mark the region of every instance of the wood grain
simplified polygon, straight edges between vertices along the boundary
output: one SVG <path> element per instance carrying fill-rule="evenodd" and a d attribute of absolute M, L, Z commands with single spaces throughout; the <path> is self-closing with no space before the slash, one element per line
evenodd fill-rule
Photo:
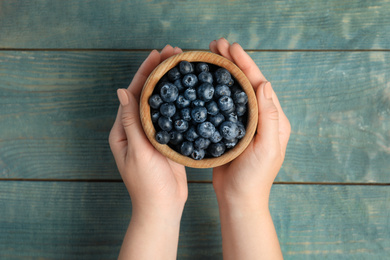
<path fill-rule="evenodd" d="M 0 206 L 1 210 L 0 225 L 0 259 L 116 259 L 131 213 L 131 203 L 123 183 L 53 182 L 24 182 L 0 181 Z M 390 190 L 386 187 L 363 186 L 281 185 L 274 185 L 271 194 L 270 207 L 285 259 L 385 259 L 390 253 L 390 235 L 388 231 L 390 208 Z M 214 192 L 211 184 L 189 184 L 189 198 L 186 204 L 182 220 L 178 252 L 178 259 L 221 259 L 221 240 L 218 207 Z"/>
<path fill-rule="evenodd" d="M 238 42 L 248 49 L 274 50 L 279 49 L 336 49 L 340 50 L 369 49 L 390 49 L 390 35 L 386 32 L 390 31 L 389 0 L 373 0 L 369 1 L 355 0 L 350 1 L 324 0 L 309 2 L 305 0 L 291 1 L 275 1 L 271 0 L 261 1 L 226 1 L 222 0 L 202 1 L 180 1 L 173 4 L 169 1 L 156 0 L 150 1 L 113 1 L 108 4 L 105 0 L 83 1 L 72 0 L 66 1 L 27 0 L 19 1 L 14 0 L 0 2 L 0 48 L 33 48 L 44 49 L 53 48 L 146 49 L 161 48 L 168 43 L 187 49 L 207 49 L 210 41 L 223 37 L 233 42 Z"/>
<path fill-rule="evenodd" d="M 115 90 L 127 86 L 142 60 L 147 56 L 147 52 L 18 52 L 4 51 L 0 53 L 0 178 L 120 179 L 108 145 L 108 135 L 116 114 L 118 103 Z M 355 182 L 390 183 L 389 168 L 390 108 L 390 54 L 386 52 L 250 52 L 268 80 L 272 82 L 281 104 L 292 125 L 292 133 L 287 150 L 286 160 L 276 181 L 334 182 Z M 189 169 L 189 180 L 211 180 L 211 171 Z"/>

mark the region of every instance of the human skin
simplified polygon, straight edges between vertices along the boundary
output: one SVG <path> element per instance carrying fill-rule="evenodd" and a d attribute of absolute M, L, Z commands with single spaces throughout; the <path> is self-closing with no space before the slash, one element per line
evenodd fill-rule
<path fill-rule="evenodd" d="M 283 259 L 281 249 L 269 209 L 269 196 L 273 182 L 279 171 L 284 160 L 287 145 L 291 130 L 290 123 L 283 111 L 276 95 L 271 86 L 253 60 L 237 43 L 231 44 L 224 38 L 210 43 L 210 50 L 227 58 L 232 61 L 246 74 L 254 89 L 258 101 L 259 117 L 257 132 L 246 150 L 239 157 L 227 164 L 213 169 L 213 186 L 218 200 L 221 224 L 221 228 L 224 259 Z"/>
<path fill-rule="evenodd" d="M 182 52 L 180 48 L 168 45 L 160 52 L 153 50 L 141 66 L 127 89 L 119 89 L 117 92 L 120 103 L 116 120 L 110 133 L 109 142 L 119 171 L 131 198 L 132 208 L 132 214 L 129 226 L 124 239 L 118 259 L 176 259 L 180 224 L 183 209 L 188 195 L 187 180 L 184 166 L 174 162 L 159 153 L 148 140 L 142 129 L 139 113 L 139 99 L 142 88 L 147 78 L 154 68 L 164 60 L 173 55 Z"/>

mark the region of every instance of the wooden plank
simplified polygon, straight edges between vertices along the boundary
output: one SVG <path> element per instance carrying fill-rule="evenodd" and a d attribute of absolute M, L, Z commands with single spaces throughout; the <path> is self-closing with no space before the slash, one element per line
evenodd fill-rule
<path fill-rule="evenodd" d="M 261 1 L 225 1 L 221 0 L 201 1 L 180 1 L 173 4 L 169 1 L 113 1 L 108 4 L 105 0 L 81 1 L 12 0 L 14 1 L 2 1 L 0 5 L 1 18 L 0 39 L 0 48 L 93 48 L 116 49 L 142 49 L 161 48 L 168 43 L 185 48 L 206 49 L 211 40 L 221 37 L 242 43 L 245 48 L 256 49 L 390 49 L 390 35 L 386 32 L 390 31 L 390 2 L 386 0 L 356 1 L 321 0 L 310 3 L 306 0 L 290 1 L 275 1 L 271 0 Z"/>
<path fill-rule="evenodd" d="M 0 186 L 0 259 L 35 259 L 39 257 L 43 259 L 116 259 L 121 242 L 131 214 L 130 200 L 122 183 L 90 182 L 25 182 L 1 181 Z M 274 185 L 271 194 L 270 207 L 285 259 L 385 259 L 390 253 L 389 217 L 390 211 L 390 190 L 388 186 L 300 185 Z M 189 197 L 183 216 L 179 242 L 178 259 L 222 259 L 218 206 L 211 184 L 189 184 Z"/>
<path fill-rule="evenodd" d="M 107 142 L 109 132 L 115 117 L 118 104 L 115 89 L 127 86 L 147 52 L 22 52 L 2 51 L 0 55 L 0 178 L 109 179 L 120 179 Z M 277 181 L 320 182 L 365 182 L 390 183 L 390 154 L 389 150 L 390 130 L 390 54 L 386 52 L 250 52 L 254 59 L 271 82 L 292 125 L 292 131 L 286 159 Z M 189 169 L 189 180 L 211 181 L 211 170 L 201 170 Z"/>

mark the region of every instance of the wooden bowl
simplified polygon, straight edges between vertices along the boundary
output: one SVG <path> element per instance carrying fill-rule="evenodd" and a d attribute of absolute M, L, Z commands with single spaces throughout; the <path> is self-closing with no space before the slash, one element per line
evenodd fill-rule
<path fill-rule="evenodd" d="M 178 54 L 169 58 L 164 61 L 151 73 L 146 81 L 141 94 L 140 103 L 140 115 L 142 126 L 147 137 L 154 147 L 162 154 L 168 158 L 182 165 L 194 168 L 213 168 L 227 163 L 231 161 L 241 154 L 247 147 L 253 138 L 256 131 L 258 120 L 258 108 L 257 101 L 254 90 L 250 82 L 242 71 L 231 61 L 219 55 L 210 52 L 198 51 L 189 51 Z M 205 158 L 201 160 L 196 160 L 182 155 L 166 145 L 159 144 L 155 139 L 156 131 L 151 119 L 150 107 L 148 101 L 153 92 L 155 87 L 161 78 L 171 69 L 184 60 L 190 62 L 204 62 L 222 67 L 228 70 L 246 93 L 248 97 L 248 103 L 246 133 L 244 137 L 240 140 L 235 147 L 225 152 L 222 156 L 214 158 Z"/>

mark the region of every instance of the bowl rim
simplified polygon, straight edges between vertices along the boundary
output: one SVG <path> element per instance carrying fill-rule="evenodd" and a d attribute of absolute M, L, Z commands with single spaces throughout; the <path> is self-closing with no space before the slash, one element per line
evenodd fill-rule
<path fill-rule="evenodd" d="M 220 55 L 204 51 L 188 51 L 169 57 L 157 66 L 148 77 L 142 89 L 139 105 L 141 124 L 146 136 L 151 143 L 161 154 L 174 161 L 185 166 L 195 168 L 211 168 L 227 164 L 240 155 L 248 146 L 252 140 L 256 131 L 258 122 L 258 106 L 255 92 L 249 80 L 237 65 L 228 59 Z M 156 131 L 151 119 L 150 107 L 148 100 L 152 94 L 156 85 L 159 81 L 169 70 L 177 65 L 183 60 L 190 62 L 203 62 L 216 65 L 227 69 L 240 85 L 248 97 L 248 115 L 246 129 L 246 133 L 244 137 L 240 139 L 236 146 L 223 154 L 222 156 L 213 158 L 205 158 L 201 160 L 196 160 L 178 153 L 167 145 L 160 144 L 155 139 Z"/>

